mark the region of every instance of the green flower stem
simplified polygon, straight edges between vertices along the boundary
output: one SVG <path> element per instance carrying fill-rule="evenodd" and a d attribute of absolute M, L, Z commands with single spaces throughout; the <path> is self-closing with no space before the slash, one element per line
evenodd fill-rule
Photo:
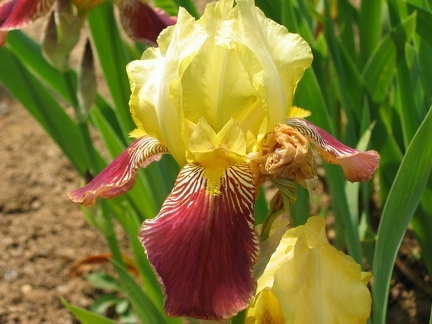
<path fill-rule="evenodd" d="M 272 183 L 275 185 L 278 190 L 272 199 L 270 203 L 270 207 L 268 212 L 265 218 L 262 226 L 260 235 L 262 242 L 269 238 L 272 225 L 275 220 L 280 216 L 287 212 L 288 210 L 296 200 L 297 196 L 296 192 L 297 184 L 296 182 L 290 180 L 275 178 L 271 178 Z"/>
<path fill-rule="evenodd" d="M 101 170 L 104 166 L 98 163 L 99 159 L 97 158 L 95 149 L 90 134 L 88 124 L 88 112 L 82 109 L 79 105 L 76 93 L 76 88 L 72 79 L 73 75 L 71 73 L 65 72 L 64 75 L 72 103 L 74 110 L 81 139 L 84 148 L 85 154 L 85 159 L 89 172 L 93 175 Z"/>

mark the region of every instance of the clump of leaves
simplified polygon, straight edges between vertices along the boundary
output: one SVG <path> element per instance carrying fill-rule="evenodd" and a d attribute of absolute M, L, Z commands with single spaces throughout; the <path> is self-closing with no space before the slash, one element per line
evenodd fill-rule
<path fill-rule="evenodd" d="M 101 290 L 103 293 L 96 298 L 90 307 L 92 312 L 112 318 L 118 319 L 120 322 L 125 324 L 130 323 L 137 323 L 137 317 L 133 311 L 130 303 L 118 280 L 111 275 L 105 272 L 97 272 L 95 273 L 90 273 L 86 279 L 93 287 Z"/>

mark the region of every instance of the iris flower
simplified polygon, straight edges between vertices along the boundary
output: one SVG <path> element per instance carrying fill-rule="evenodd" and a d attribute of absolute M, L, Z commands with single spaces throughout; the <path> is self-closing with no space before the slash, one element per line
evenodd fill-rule
<path fill-rule="evenodd" d="M 253 268 L 260 252 L 260 239 L 254 228 L 254 205 L 258 186 L 268 177 L 279 177 L 300 182 L 315 177 L 315 165 L 308 140 L 318 146 L 328 162 L 341 164 L 350 180 L 368 180 L 378 165 L 378 154 L 374 152 L 361 152 L 345 147 L 322 130 L 303 119 L 308 114 L 303 110 L 291 106 L 295 89 L 305 70 L 313 62 L 310 47 L 299 35 L 288 32 L 286 28 L 265 17 L 251 0 L 238 0 L 233 8 L 233 0 L 223 0 L 215 3 L 208 4 L 202 17 L 198 21 L 180 7 L 176 25 L 164 29 L 158 39 L 158 47 L 147 49 L 140 60 L 131 62 L 127 67 L 132 93 L 130 99 L 131 113 L 137 128 L 129 134 L 135 139 L 125 151 L 87 185 L 68 194 L 73 201 L 86 206 L 94 205 L 98 197 L 111 198 L 126 192 L 134 185 L 138 169 L 160 159 L 162 154 L 170 153 L 182 168 L 172 190 L 155 219 L 147 220 L 142 224 L 139 237 L 165 292 L 165 310 L 168 315 L 218 320 L 229 318 L 248 306 L 255 294 L 256 283 L 253 277 Z"/>
<path fill-rule="evenodd" d="M 371 306 L 371 298 L 369 290 L 366 286 L 371 276 L 369 272 L 361 272 L 360 266 L 350 257 L 335 249 L 327 240 L 325 232 L 325 223 L 323 218 L 316 216 L 309 218 L 305 225 L 290 229 L 284 233 L 279 244 L 266 265 L 262 275 L 258 280 L 257 297 L 248 309 L 246 323 L 290 323 L 365 323 L 370 314 Z M 278 236 L 279 232 L 282 227 L 273 235 Z M 271 238 L 263 245 L 271 242 Z"/>
<path fill-rule="evenodd" d="M 49 13 L 54 3 L 63 1 L 72 3 L 77 10 L 79 16 L 85 15 L 93 8 L 106 0 L 9 0 L 0 4 L 0 45 L 4 45 L 6 39 L 7 31 L 9 30 L 22 28 L 36 19 Z M 175 19 L 170 17 L 162 10 L 150 7 L 147 3 L 139 0 L 117 0 L 115 2 L 119 8 L 122 25 L 129 36 L 134 40 L 155 43 L 158 35 L 162 29 L 175 23 Z"/>

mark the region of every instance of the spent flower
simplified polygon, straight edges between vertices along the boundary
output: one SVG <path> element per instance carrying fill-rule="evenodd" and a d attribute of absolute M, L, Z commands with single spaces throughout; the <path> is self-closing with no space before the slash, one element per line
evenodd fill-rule
<path fill-rule="evenodd" d="M 127 192 L 135 183 L 138 169 L 160 159 L 162 154 L 170 153 L 182 168 L 172 191 L 165 201 L 157 217 L 143 222 L 139 235 L 149 260 L 157 274 L 165 292 L 165 312 L 171 316 L 184 316 L 217 320 L 229 318 L 248 306 L 254 297 L 256 286 L 253 271 L 260 249 L 260 239 L 254 227 L 254 204 L 258 187 L 267 177 L 301 182 L 316 176 L 315 165 L 308 141 L 321 146 L 324 153 L 335 157 L 329 162 L 341 164 L 354 175 L 350 180 L 368 180 L 378 166 L 378 153 L 340 149 L 342 145 L 315 126 L 303 120 L 308 113 L 292 106 L 294 92 L 306 68 L 310 67 L 312 56 L 310 47 L 299 35 L 288 32 L 286 28 L 267 18 L 254 4 L 252 0 L 239 0 L 233 8 L 233 0 L 224 0 L 208 4 L 202 17 L 198 21 L 180 7 L 176 25 L 166 28 L 158 37 L 158 47 L 147 49 L 140 60 L 131 62 L 127 67 L 132 93 L 130 99 L 131 114 L 137 127 L 129 135 L 136 140 L 103 171 L 84 187 L 68 193 L 72 200 L 85 206 L 93 206 L 98 197 L 111 198 Z M 351 169 L 356 163 L 342 164 L 345 158 L 356 160 L 359 155 L 371 162 L 365 176 L 357 177 L 359 169 Z"/>

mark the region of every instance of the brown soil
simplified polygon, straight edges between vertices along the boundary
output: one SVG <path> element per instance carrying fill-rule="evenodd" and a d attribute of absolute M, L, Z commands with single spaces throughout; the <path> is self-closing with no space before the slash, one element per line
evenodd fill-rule
<path fill-rule="evenodd" d="M 2 90 L 0 98 L 0 249 L 0 323 L 73 323 L 72 317 L 59 301 L 61 296 L 77 306 L 88 307 L 92 300 L 93 288 L 82 278 L 68 278 L 68 269 L 74 261 L 88 255 L 107 252 L 103 237 L 86 223 L 78 207 L 68 200 L 66 192 L 75 188 L 80 179 L 60 150 L 26 111 Z"/>

